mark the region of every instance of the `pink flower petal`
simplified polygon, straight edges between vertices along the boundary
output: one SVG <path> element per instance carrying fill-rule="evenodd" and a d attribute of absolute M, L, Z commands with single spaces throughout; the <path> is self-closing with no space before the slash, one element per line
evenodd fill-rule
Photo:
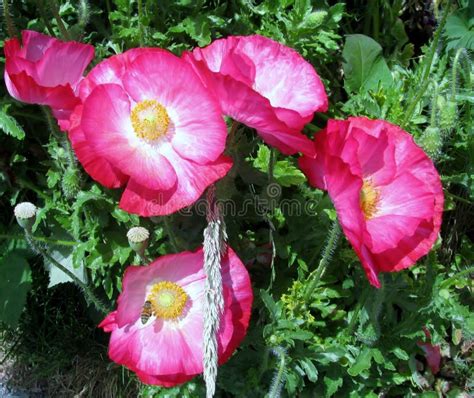
<path fill-rule="evenodd" d="M 216 181 L 225 176 L 232 166 L 232 161 L 229 157 L 222 156 L 216 161 L 204 166 L 178 157 L 171 148 L 164 154 L 173 165 L 176 171 L 178 178 L 176 186 L 168 190 L 164 191 L 151 190 L 143 186 L 133 179 L 129 181 L 120 201 L 120 207 L 126 211 L 146 217 L 171 214 L 193 204 L 203 193 L 206 188 Z"/>
<path fill-rule="evenodd" d="M 184 54 L 183 58 L 191 64 L 205 85 L 215 96 L 225 114 L 257 130 L 264 140 L 286 154 L 301 152 L 311 157 L 315 155 L 313 148 L 301 131 L 304 125 L 311 120 L 315 111 L 325 111 L 327 107 L 327 97 L 322 84 L 313 67 L 302 58 L 297 52 L 270 39 L 256 35 L 244 37 L 234 36 L 215 41 L 208 47 Z"/>
<path fill-rule="evenodd" d="M 123 291 L 119 297 L 118 309 L 107 316 L 99 326 L 112 333 L 109 348 L 109 355 L 112 360 L 129 368 L 145 383 L 170 387 L 187 381 L 203 371 L 202 354 L 204 289 L 203 254 L 202 248 L 195 252 L 187 252 L 161 257 L 148 266 L 128 268 L 123 281 Z M 219 364 L 225 363 L 245 335 L 248 325 L 253 298 L 249 277 L 245 268 L 230 247 L 222 262 L 222 270 L 224 290 L 224 311 L 218 335 Z M 188 302 L 181 317 L 173 320 L 156 319 L 150 324 L 142 325 L 139 318 L 147 290 L 152 284 L 164 280 L 173 281 L 183 288 L 188 296 Z"/>
<path fill-rule="evenodd" d="M 377 276 L 378 272 L 394 272 L 412 266 L 421 257 L 428 253 L 436 240 L 440 229 L 444 198 L 440 178 L 432 162 L 427 156 L 414 142 L 412 137 L 400 128 L 382 120 L 372 120 L 361 117 L 354 117 L 346 121 L 329 121 L 327 128 L 317 135 L 315 145 L 317 152 L 316 160 L 305 156 L 299 162 L 312 185 L 327 189 L 333 201 L 344 232 L 360 259 L 370 283 L 379 288 L 380 284 Z M 371 214 L 364 214 L 361 205 L 361 190 L 364 183 L 369 183 L 373 190 L 374 210 Z"/>
<path fill-rule="evenodd" d="M 155 99 L 165 107 L 174 125 L 174 132 L 170 142 L 181 157 L 203 164 L 216 160 L 223 152 L 227 135 L 225 124 L 221 116 L 219 106 L 208 93 L 188 64 L 179 58 L 168 52 L 164 51 L 151 53 L 137 57 L 124 77 L 124 84 L 127 91 L 133 98 L 137 102 L 148 99 Z"/>
<path fill-rule="evenodd" d="M 68 136 L 71 142 L 72 147 L 79 161 L 89 175 L 96 181 L 108 188 L 118 188 L 124 185 L 128 180 L 128 176 L 122 173 L 104 158 L 97 155 L 86 138 L 79 124 L 80 122 L 80 115 L 82 112 L 82 106 L 78 106 L 71 118 L 71 126 L 69 126 L 69 131 Z"/>
<path fill-rule="evenodd" d="M 130 103 L 127 95 L 119 85 L 111 84 L 104 84 L 96 87 L 84 103 L 81 123 L 81 127 L 87 139 L 97 155 L 103 157 L 124 174 L 128 175 L 142 185 L 150 189 L 169 189 L 176 184 L 176 174 L 171 164 L 156 150 L 145 143 L 141 143 L 139 138 L 135 135 L 130 119 Z"/>

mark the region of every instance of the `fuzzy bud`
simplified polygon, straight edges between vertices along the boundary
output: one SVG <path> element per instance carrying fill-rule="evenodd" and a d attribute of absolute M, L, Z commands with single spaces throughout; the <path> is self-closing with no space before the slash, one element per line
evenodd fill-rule
<path fill-rule="evenodd" d="M 430 126 L 425 131 L 419 140 L 419 144 L 430 157 L 430 158 L 435 159 L 440 155 L 443 142 L 439 128 L 434 127 Z"/>
<path fill-rule="evenodd" d="M 457 119 L 457 105 L 455 101 L 449 100 L 443 106 L 439 108 L 440 114 L 440 128 L 443 130 L 451 131 L 455 126 Z"/>
<path fill-rule="evenodd" d="M 127 236 L 130 247 L 137 253 L 142 256 L 144 252 L 148 245 L 150 235 L 148 230 L 143 227 L 133 227 L 127 232 Z"/>
<path fill-rule="evenodd" d="M 80 178 L 77 169 L 73 168 L 68 168 L 65 172 L 62 179 L 62 190 L 64 194 L 67 199 L 72 199 L 76 197 L 80 189 Z"/>
<path fill-rule="evenodd" d="M 306 19 L 305 24 L 307 27 L 314 28 L 319 27 L 324 21 L 328 14 L 327 11 L 322 10 L 320 11 L 316 11 L 311 13 Z"/>
<path fill-rule="evenodd" d="M 16 218 L 19 225 L 25 230 L 30 231 L 36 219 L 37 209 L 35 205 L 29 202 L 23 202 L 16 205 L 14 209 L 14 214 Z"/>

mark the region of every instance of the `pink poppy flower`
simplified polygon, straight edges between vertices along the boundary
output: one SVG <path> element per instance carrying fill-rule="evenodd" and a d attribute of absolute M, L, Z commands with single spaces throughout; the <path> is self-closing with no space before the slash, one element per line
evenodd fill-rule
<path fill-rule="evenodd" d="M 310 184 L 321 189 L 327 190 L 335 206 L 343 231 L 360 259 L 371 285 L 379 287 L 378 273 L 399 271 L 412 265 L 421 257 L 428 253 L 436 240 L 440 229 L 444 198 L 440 178 L 431 160 L 414 142 L 412 136 L 400 128 L 383 120 L 372 120 L 362 117 L 353 117 L 348 120 L 330 120 L 326 129 L 316 135 L 315 142 L 317 153 L 315 160 L 305 157 L 300 158 L 300 166 L 308 177 Z"/>
<path fill-rule="evenodd" d="M 208 93 L 188 64 L 165 50 L 157 49 L 134 49 L 107 59 L 96 66 L 81 83 L 78 89 L 81 104 L 76 107 L 70 119 L 69 137 L 77 157 L 91 177 L 106 187 L 117 188 L 126 185 L 120 204 L 121 209 L 143 216 L 153 216 L 170 214 L 195 202 L 207 187 L 225 175 L 232 166 L 231 159 L 222 155 L 227 135 L 227 131 L 217 103 Z"/>
<path fill-rule="evenodd" d="M 49 105 L 58 117 L 65 118 L 79 101 L 74 94 L 77 85 L 82 78 L 83 72 L 94 56 L 94 50 L 93 46 L 72 41 L 64 42 L 43 34 L 25 29 L 22 33 L 22 43 L 16 38 L 9 39 L 5 43 L 4 50 L 6 59 L 5 70 L 5 83 L 10 94 L 19 101 L 34 104 Z"/>
<path fill-rule="evenodd" d="M 233 36 L 215 41 L 207 47 L 195 49 L 192 53 L 184 53 L 182 57 L 192 64 L 206 86 L 213 92 L 220 103 L 223 113 L 257 130 L 264 141 L 280 150 L 283 154 L 292 154 L 300 152 L 308 156 L 314 156 L 314 148 L 309 139 L 301 133 L 303 126 L 310 121 L 316 111 L 323 112 L 327 110 L 328 102 L 324 87 L 316 71 L 302 56 L 292 49 L 270 39 L 257 35 L 250 36 Z"/>
<path fill-rule="evenodd" d="M 131 266 L 126 270 L 123 280 L 123 290 L 118 299 L 118 308 L 107 316 L 99 326 L 111 334 L 109 346 L 109 357 L 115 362 L 123 365 L 135 372 L 143 383 L 170 387 L 184 382 L 203 372 L 203 329 L 205 293 L 205 276 L 203 268 L 204 257 L 202 248 L 194 252 L 185 252 L 160 257 L 148 266 Z M 250 317 L 253 295 L 248 272 L 233 250 L 229 248 L 222 262 L 222 270 L 224 298 L 224 310 L 218 335 L 219 365 L 227 361 L 245 336 Z"/>

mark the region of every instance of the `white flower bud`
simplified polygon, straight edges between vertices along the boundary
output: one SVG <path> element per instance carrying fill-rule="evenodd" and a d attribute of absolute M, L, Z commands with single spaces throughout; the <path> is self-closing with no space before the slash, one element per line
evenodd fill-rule
<path fill-rule="evenodd" d="M 19 225 L 23 228 L 29 231 L 33 225 L 35 221 L 37 212 L 37 207 L 33 204 L 29 202 L 23 202 L 16 205 L 14 209 L 14 214 L 16 218 Z"/>

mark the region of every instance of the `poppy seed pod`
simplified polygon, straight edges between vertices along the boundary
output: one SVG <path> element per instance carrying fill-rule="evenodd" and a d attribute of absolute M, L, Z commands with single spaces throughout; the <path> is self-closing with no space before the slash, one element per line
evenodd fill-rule
<path fill-rule="evenodd" d="M 19 225 L 25 230 L 30 231 L 36 220 L 37 208 L 35 205 L 29 202 L 21 202 L 15 206 L 14 210 L 14 214 L 16 218 Z"/>

